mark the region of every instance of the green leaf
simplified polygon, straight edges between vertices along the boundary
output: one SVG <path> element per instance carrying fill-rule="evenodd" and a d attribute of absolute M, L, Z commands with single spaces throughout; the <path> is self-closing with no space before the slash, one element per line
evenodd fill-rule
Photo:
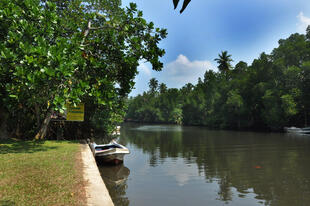
<path fill-rule="evenodd" d="M 19 97 L 16 95 L 9 95 L 9 97 L 17 99 Z"/>

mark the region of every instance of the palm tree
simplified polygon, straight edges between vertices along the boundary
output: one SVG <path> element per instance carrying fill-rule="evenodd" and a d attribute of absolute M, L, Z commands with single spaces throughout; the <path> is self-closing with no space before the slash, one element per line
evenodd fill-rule
<path fill-rule="evenodd" d="M 161 94 L 165 93 L 167 90 L 167 88 L 166 84 L 162 83 L 159 85 L 159 90 Z"/>
<path fill-rule="evenodd" d="M 232 68 L 232 67 L 230 63 L 234 60 L 231 59 L 231 55 L 230 54 L 229 56 L 227 51 L 222 51 L 220 55 L 219 53 L 219 58 L 214 59 L 219 65 L 218 64 L 218 68 L 220 72 L 224 72 L 226 73 L 231 70 L 229 69 Z"/>
<path fill-rule="evenodd" d="M 192 0 L 184 0 L 182 8 L 180 11 L 180 13 L 182 13 L 190 2 Z M 175 10 L 177 8 L 179 1 L 180 0 L 173 0 L 174 8 Z"/>
<path fill-rule="evenodd" d="M 149 84 L 150 92 L 153 94 L 155 94 L 156 90 L 157 92 L 158 86 L 158 80 L 154 79 L 156 78 L 151 78 L 148 84 Z"/>

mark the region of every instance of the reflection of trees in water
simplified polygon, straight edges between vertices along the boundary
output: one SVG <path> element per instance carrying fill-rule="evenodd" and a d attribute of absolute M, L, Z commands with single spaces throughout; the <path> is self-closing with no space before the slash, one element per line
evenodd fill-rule
<path fill-rule="evenodd" d="M 104 181 L 106 185 L 110 195 L 113 201 L 114 205 L 129 206 L 130 202 L 127 196 L 126 197 L 127 182 L 128 177 L 130 173 L 130 170 L 122 164 L 118 165 L 98 165 L 99 170 Z"/>
<path fill-rule="evenodd" d="M 122 134 L 121 141 L 124 142 L 128 142 L 133 143 L 144 152 L 149 153 L 154 153 L 152 154 L 159 153 L 159 158 L 174 157 L 179 157 L 179 152 L 182 151 L 182 132 L 165 131 L 161 132 L 157 132 L 151 131 L 153 132 L 142 131 L 128 130 L 124 129 L 123 131 L 122 129 Z M 147 141 L 145 141 L 145 138 L 147 138 Z"/>
<path fill-rule="evenodd" d="M 220 201 L 221 200 L 227 202 L 232 200 L 231 183 L 231 179 L 229 175 L 227 175 L 223 177 L 218 181 L 220 182 L 218 182 L 220 189 L 218 193 Z"/>
<path fill-rule="evenodd" d="M 166 132 L 154 131 L 150 132 L 144 131 L 128 130 L 124 129 L 122 135 L 122 140 L 133 144 L 144 152 L 150 155 L 150 165 L 155 166 L 165 161 L 165 158 L 181 157 L 187 162 L 197 164 L 200 175 L 203 174 L 208 182 L 212 182 L 218 179 L 219 189 L 219 199 L 226 202 L 232 200 L 232 187 L 236 188 L 240 197 L 246 197 L 250 190 L 256 194 L 256 199 L 261 200 L 267 205 L 305 205 L 305 202 L 310 202 L 310 167 L 308 163 L 310 155 L 310 145 L 308 140 L 293 139 L 287 140 L 280 134 L 268 134 L 245 133 L 212 131 L 196 128 L 187 128 L 183 132 L 165 131 Z"/>

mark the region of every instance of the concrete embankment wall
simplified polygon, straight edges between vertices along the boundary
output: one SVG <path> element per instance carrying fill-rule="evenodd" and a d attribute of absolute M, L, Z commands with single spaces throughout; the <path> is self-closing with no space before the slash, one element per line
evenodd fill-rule
<path fill-rule="evenodd" d="M 114 206 L 114 205 L 107 189 L 100 175 L 96 162 L 90 149 L 88 144 L 81 144 L 82 157 L 83 165 L 83 175 L 84 179 L 87 183 L 86 182 L 86 187 L 87 205 L 90 206 Z"/>

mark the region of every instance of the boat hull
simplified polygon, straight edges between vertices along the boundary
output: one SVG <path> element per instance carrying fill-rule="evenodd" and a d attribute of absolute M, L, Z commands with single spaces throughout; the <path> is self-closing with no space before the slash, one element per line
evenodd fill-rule
<path fill-rule="evenodd" d="M 285 127 L 284 130 L 289 133 L 300 134 L 310 134 L 310 127 L 303 128 L 291 127 Z"/>
<path fill-rule="evenodd" d="M 128 149 L 122 145 L 119 144 L 115 142 L 111 143 L 113 144 L 101 145 L 96 145 L 94 144 L 90 145 L 93 152 L 94 157 L 100 162 L 111 163 L 115 164 L 119 164 L 123 162 L 124 160 L 124 155 L 128 154 L 130 153 Z"/>
<path fill-rule="evenodd" d="M 98 160 L 100 162 L 115 164 L 118 164 L 123 163 L 124 159 L 124 155 L 126 154 L 110 154 L 112 155 L 107 155 L 103 156 L 97 155 L 95 156 L 96 160 Z"/>

